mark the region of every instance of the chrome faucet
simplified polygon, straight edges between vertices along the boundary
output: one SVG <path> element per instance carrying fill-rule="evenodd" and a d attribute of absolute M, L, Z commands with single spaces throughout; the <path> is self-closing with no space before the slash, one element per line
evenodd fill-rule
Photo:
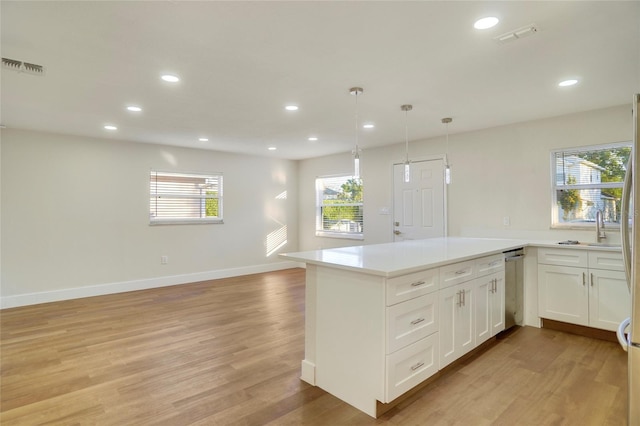
<path fill-rule="evenodd" d="M 597 210 L 596 215 L 596 242 L 600 242 L 602 239 L 606 239 L 606 235 L 604 230 L 605 226 L 604 221 L 603 214 L 602 210 Z"/>

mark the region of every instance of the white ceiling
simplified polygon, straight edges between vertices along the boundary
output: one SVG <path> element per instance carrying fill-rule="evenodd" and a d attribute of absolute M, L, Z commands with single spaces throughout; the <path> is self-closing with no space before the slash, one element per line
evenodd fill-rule
<path fill-rule="evenodd" d="M 43 77 L 2 69 L 0 123 L 8 127 L 298 159 L 352 150 L 355 139 L 355 97 L 348 94 L 351 86 L 363 86 L 364 94 L 358 98 L 360 122 L 371 121 L 377 127 L 359 132 L 362 149 L 404 142 L 405 114 L 399 109 L 402 104 L 414 105 L 407 117 L 411 141 L 444 135 L 443 117 L 451 117 L 450 134 L 632 102 L 632 94 L 640 90 L 640 1 L 465 2 L 461 1 L 423 2 L 203 2 L 172 1 L 134 2 L 17 2 L 1 1 L 1 56 L 46 66 Z M 502 45 L 492 38 L 534 22 L 539 30 L 533 36 Z M 475 19 L 490 15 L 500 17 L 499 25 L 483 32 L 473 29 Z M 179 74 L 181 82 L 171 85 L 160 80 L 161 73 Z M 581 83 L 562 89 L 556 83 L 575 76 Z M 127 104 L 138 104 L 145 110 L 137 114 L 124 110 Z M 300 106 L 296 113 L 283 110 L 289 102 Z M 114 133 L 102 129 L 107 122 L 119 126 Z M 319 137 L 317 143 L 306 140 L 311 135 Z"/>

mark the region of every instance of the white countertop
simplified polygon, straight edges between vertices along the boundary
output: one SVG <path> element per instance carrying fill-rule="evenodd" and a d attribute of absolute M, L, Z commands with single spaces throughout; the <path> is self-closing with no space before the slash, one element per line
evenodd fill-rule
<path fill-rule="evenodd" d="M 583 245 L 560 245 L 556 242 L 511 239 L 469 238 L 455 237 L 445 237 L 428 239 L 327 249 L 302 252 L 281 254 L 281 256 L 290 260 L 319 265 L 327 266 L 387 277 L 391 277 L 419 271 L 427 268 L 436 267 L 511 250 L 527 246 L 552 247 L 598 250 L 621 250 L 613 247 L 599 247 Z"/>

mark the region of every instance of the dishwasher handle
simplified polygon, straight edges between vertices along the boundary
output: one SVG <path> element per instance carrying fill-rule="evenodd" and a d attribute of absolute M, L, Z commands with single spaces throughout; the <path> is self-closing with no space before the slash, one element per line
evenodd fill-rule
<path fill-rule="evenodd" d="M 513 256 L 505 257 L 505 262 L 516 261 L 525 257 L 525 255 L 523 254 Z"/>

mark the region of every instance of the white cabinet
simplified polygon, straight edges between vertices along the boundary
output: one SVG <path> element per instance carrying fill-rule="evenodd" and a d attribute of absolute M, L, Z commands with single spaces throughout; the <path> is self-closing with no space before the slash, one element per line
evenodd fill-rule
<path fill-rule="evenodd" d="M 614 331 L 622 320 L 630 315 L 630 297 L 627 287 L 621 254 L 613 251 L 582 250 L 559 248 L 539 248 L 538 267 L 539 317 L 575 324 Z"/>
<path fill-rule="evenodd" d="M 449 364 L 475 347 L 473 313 L 474 284 L 473 279 L 469 281 L 439 290 L 440 310 L 440 369 Z"/>
<path fill-rule="evenodd" d="M 475 271 L 476 269 L 474 304 L 474 319 L 475 341 L 476 346 L 481 344 L 505 329 L 505 273 L 504 256 L 502 254 L 486 257 L 475 260 Z"/>
<path fill-rule="evenodd" d="M 615 331 L 619 325 L 625 318 L 630 317 L 631 304 L 629 292 L 624 271 L 602 270 L 590 269 L 589 321 L 589 325 L 593 327 Z"/>
<path fill-rule="evenodd" d="M 475 322 L 474 326 L 475 332 L 476 345 L 481 344 L 505 329 L 505 286 L 504 271 L 498 272 L 482 277 L 476 279 L 475 310 Z"/>
<path fill-rule="evenodd" d="M 438 371 L 439 341 L 438 337 L 439 323 L 439 305 L 438 301 L 439 277 L 439 270 L 436 268 L 392 278 L 386 280 L 386 350 L 384 380 L 384 402 L 389 402 L 417 385 Z"/>
<path fill-rule="evenodd" d="M 503 254 L 499 254 L 450 265 L 441 268 L 441 284 L 444 288 L 440 289 L 440 368 L 442 368 L 503 330 L 505 326 L 504 303 L 504 258 Z"/>
<path fill-rule="evenodd" d="M 588 306 L 588 289 L 586 283 L 587 268 L 581 268 L 542 264 L 538 264 L 539 317 L 587 326 L 589 313 Z"/>

